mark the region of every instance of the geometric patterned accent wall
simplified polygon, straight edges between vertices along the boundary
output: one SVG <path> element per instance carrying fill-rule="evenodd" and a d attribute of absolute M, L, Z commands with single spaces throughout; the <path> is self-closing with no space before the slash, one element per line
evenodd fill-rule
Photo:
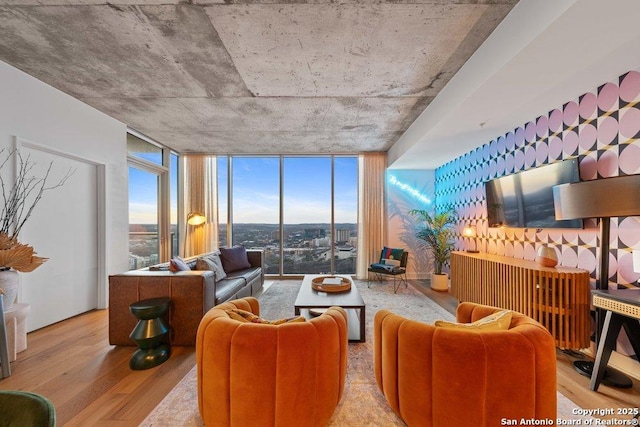
<path fill-rule="evenodd" d="M 533 120 L 438 168 L 435 173 L 435 206 L 453 205 L 463 224 L 476 226 L 479 249 L 485 252 L 525 259 L 534 259 L 539 245 L 544 244 L 556 248 L 561 265 L 587 269 L 595 280 L 597 271 L 598 224 L 593 220 L 585 220 L 584 229 L 552 229 L 488 228 L 484 183 L 491 179 L 571 158 L 579 158 L 581 180 L 586 180 L 640 173 L 640 72 L 634 70 L 623 75 L 615 82 L 609 82 Z M 637 285 L 640 274 L 633 271 L 631 249 L 640 249 L 640 217 L 628 217 L 611 219 L 610 266 L 610 287 Z M 474 243 L 460 237 L 457 242 L 457 249 L 469 249 Z M 617 197 L 640 197 L 640 194 L 630 194 Z M 613 194 L 610 203 L 617 203 Z"/>

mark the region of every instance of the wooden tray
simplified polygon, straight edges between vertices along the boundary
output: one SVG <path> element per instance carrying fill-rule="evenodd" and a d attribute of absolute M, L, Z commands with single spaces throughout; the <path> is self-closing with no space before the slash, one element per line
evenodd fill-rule
<path fill-rule="evenodd" d="M 343 277 L 329 276 L 321 276 L 312 279 L 311 284 L 312 288 L 317 291 L 330 293 L 343 292 L 347 291 L 351 289 L 351 281 L 347 278 Z M 324 285 L 323 282 L 327 278 L 341 278 L 341 285 Z"/>

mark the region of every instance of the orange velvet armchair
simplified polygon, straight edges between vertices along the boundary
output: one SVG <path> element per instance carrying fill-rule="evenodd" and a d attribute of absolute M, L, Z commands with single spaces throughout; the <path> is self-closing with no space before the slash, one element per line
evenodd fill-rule
<path fill-rule="evenodd" d="M 484 427 L 506 425 L 503 420 L 523 419 L 556 420 L 557 408 L 556 357 L 554 339 L 542 325 L 525 315 L 514 312 L 508 330 L 487 331 L 448 329 L 404 318 L 387 310 L 381 310 L 374 316 L 374 363 L 375 377 L 379 387 L 394 412 L 410 426 L 426 426 L 443 427 L 469 425 Z M 496 312 L 498 308 L 463 302 L 458 305 L 456 316 L 459 323 L 474 322 Z"/>
<path fill-rule="evenodd" d="M 237 308 L 259 315 L 259 303 L 254 297 L 247 297 L 218 305 L 211 309 L 203 318 L 198 329 L 196 347 L 199 412 L 206 426 L 325 426 L 331 417 L 342 396 L 347 368 L 347 348 L 348 342 L 346 314 L 342 308 L 332 307 L 320 316 L 304 322 L 283 323 L 278 325 L 270 324 L 246 323 L 230 318 L 227 310 Z"/>

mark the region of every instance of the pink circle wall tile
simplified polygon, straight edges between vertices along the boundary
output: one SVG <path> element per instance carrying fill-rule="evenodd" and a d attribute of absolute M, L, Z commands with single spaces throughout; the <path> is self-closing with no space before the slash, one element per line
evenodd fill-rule
<path fill-rule="evenodd" d="M 496 168 L 496 172 L 498 176 L 502 176 L 505 175 L 506 163 L 505 157 L 502 156 L 498 158 Z"/>
<path fill-rule="evenodd" d="M 537 118 L 536 123 L 536 134 L 538 138 L 544 138 L 548 136 L 549 129 L 548 120 L 547 116 L 541 116 Z"/>
<path fill-rule="evenodd" d="M 505 158 L 505 173 L 508 174 L 512 173 L 514 171 L 515 165 L 514 155 L 512 153 L 508 153 Z"/>
<path fill-rule="evenodd" d="M 550 112 L 548 121 L 548 125 L 550 134 L 558 133 L 562 131 L 562 111 L 559 109 L 555 109 Z"/>
<path fill-rule="evenodd" d="M 576 155 L 579 143 L 578 135 L 577 135 L 576 131 L 572 130 L 570 131 L 566 131 L 563 136 L 563 153 L 565 156 L 572 157 Z"/>
<path fill-rule="evenodd" d="M 596 147 L 597 136 L 598 134 L 596 128 L 593 123 L 587 123 L 579 126 L 579 143 L 580 151 L 583 152 L 594 150 Z"/>
<path fill-rule="evenodd" d="M 516 150 L 514 156 L 514 172 L 517 172 L 523 170 L 525 162 L 525 155 L 523 150 Z"/>
<path fill-rule="evenodd" d="M 623 246 L 630 248 L 635 248 L 640 249 L 640 217 L 627 217 L 619 219 L 619 224 L 617 228 L 618 232 L 618 236 L 617 237 Z M 616 247 L 618 247 L 617 242 L 616 243 Z"/>
<path fill-rule="evenodd" d="M 524 134 L 524 128 L 520 127 L 519 127 L 515 129 L 514 133 L 514 137 L 515 147 L 518 148 L 524 146 L 524 139 L 525 141 Z"/>
<path fill-rule="evenodd" d="M 536 255 L 536 249 L 534 244 L 530 242 L 525 242 L 524 245 L 524 259 L 529 260 L 534 260 Z"/>
<path fill-rule="evenodd" d="M 515 136 L 514 132 L 508 132 L 505 137 L 505 148 L 506 152 L 511 152 L 515 147 Z"/>
<path fill-rule="evenodd" d="M 580 98 L 579 105 L 579 114 L 582 120 L 585 121 L 597 118 L 597 98 L 595 94 L 591 93 L 587 93 Z"/>
<path fill-rule="evenodd" d="M 563 235 L 562 231 L 551 229 L 549 229 L 548 234 L 548 241 L 553 243 L 557 245 L 561 244 L 563 240 Z"/>
<path fill-rule="evenodd" d="M 548 163 L 549 157 L 549 150 L 546 141 L 542 141 L 537 144 L 536 151 L 536 165 L 543 165 L 547 163 Z"/>
<path fill-rule="evenodd" d="M 594 254 L 589 249 L 585 248 L 578 248 L 578 267 L 586 270 L 591 272 L 595 271 L 597 263 L 596 262 L 596 258 Z"/>
<path fill-rule="evenodd" d="M 604 146 L 610 145 L 613 143 L 617 142 L 616 138 L 617 138 L 619 129 L 619 125 L 617 119 L 612 116 L 606 116 L 598 118 L 597 133 L 598 143 L 598 147 L 602 148 Z"/>
<path fill-rule="evenodd" d="M 619 156 L 618 161 L 621 173 L 630 175 L 640 173 L 640 141 L 637 140 L 632 143 L 627 145 L 621 145 L 619 148 Z"/>
<path fill-rule="evenodd" d="M 529 146 L 525 147 L 525 169 L 529 169 L 535 165 L 536 157 L 536 149 L 532 146 Z"/>
<path fill-rule="evenodd" d="M 598 93 L 597 99 L 598 107 L 601 111 L 606 112 L 617 110 L 619 107 L 619 89 L 617 85 L 613 83 L 607 83 L 600 87 Z"/>
<path fill-rule="evenodd" d="M 525 135 L 525 141 L 529 143 L 533 142 L 535 140 L 536 132 L 536 127 L 535 123 L 533 121 L 529 122 L 525 125 L 525 132 L 524 137 Z"/>
<path fill-rule="evenodd" d="M 562 152 L 562 140 L 557 136 L 552 136 L 549 141 L 548 146 L 548 152 L 549 160 L 557 160 L 561 158 Z"/>
<path fill-rule="evenodd" d="M 640 132 L 640 109 L 633 107 L 621 109 L 620 114 L 620 118 L 619 129 L 622 141 L 626 139 L 637 138 Z"/>
<path fill-rule="evenodd" d="M 524 248 L 522 242 L 515 241 L 517 242 L 514 242 L 513 256 L 516 258 L 523 259 L 524 257 Z"/>
<path fill-rule="evenodd" d="M 498 152 L 498 146 L 497 141 L 493 140 L 489 145 L 489 158 L 495 158 Z"/>
<path fill-rule="evenodd" d="M 618 262 L 615 255 L 613 253 L 609 253 L 609 268 L 608 277 L 611 281 L 615 277 L 618 269 Z"/>
<path fill-rule="evenodd" d="M 496 160 L 491 160 L 489 164 L 489 176 L 492 178 L 496 177 L 497 169 L 497 164 Z"/>
<path fill-rule="evenodd" d="M 618 176 L 618 152 L 617 147 L 612 147 L 607 150 L 601 151 L 599 149 L 598 168 L 598 172 L 601 177 L 611 177 Z"/>
<path fill-rule="evenodd" d="M 596 179 L 598 170 L 597 159 L 597 152 L 591 152 L 581 159 L 580 164 L 580 175 L 582 180 L 589 180 Z"/>
<path fill-rule="evenodd" d="M 563 266 L 575 268 L 578 267 L 578 257 L 575 248 L 568 247 L 564 246 L 561 252 L 561 260 Z"/>
<path fill-rule="evenodd" d="M 633 257 L 631 251 L 626 251 L 618 250 L 618 283 L 625 284 L 629 284 L 637 282 L 638 278 L 640 277 L 640 273 L 634 272 L 633 267 Z"/>
<path fill-rule="evenodd" d="M 628 103 L 636 101 L 640 99 L 640 72 L 636 71 L 631 71 L 625 75 L 621 78 L 620 87 L 619 85 L 620 96 L 619 94 L 621 100 Z"/>
<path fill-rule="evenodd" d="M 514 247 L 512 242 L 506 240 L 504 249 L 505 251 L 505 256 L 514 256 Z"/>
<path fill-rule="evenodd" d="M 499 154 L 504 154 L 506 150 L 506 145 L 505 136 L 500 136 L 497 140 L 497 150 Z"/>
<path fill-rule="evenodd" d="M 578 125 L 578 105 L 575 101 L 571 101 L 564 105 L 563 112 L 563 122 L 566 127 L 572 127 Z"/>

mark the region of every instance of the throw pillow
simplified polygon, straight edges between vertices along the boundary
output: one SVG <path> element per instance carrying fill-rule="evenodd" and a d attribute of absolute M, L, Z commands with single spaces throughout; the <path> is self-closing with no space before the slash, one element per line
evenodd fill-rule
<path fill-rule="evenodd" d="M 225 311 L 229 316 L 232 319 L 240 321 L 244 323 L 249 323 L 268 324 L 279 325 L 285 323 L 305 322 L 305 318 L 301 316 L 297 316 L 288 318 L 274 320 L 272 321 L 264 319 L 250 312 L 244 310 L 238 309 L 230 309 Z"/>
<path fill-rule="evenodd" d="M 402 257 L 404 251 L 403 249 L 395 248 L 389 248 L 385 246 L 381 252 L 380 261 L 378 261 L 382 264 L 386 264 L 386 260 L 396 260 L 400 261 Z"/>
<path fill-rule="evenodd" d="M 228 273 L 249 268 L 251 268 L 251 264 L 249 262 L 246 250 L 243 246 L 234 246 L 230 248 L 220 247 L 220 258 L 225 272 Z"/>
<path fill-rule="evenodd" d="M 211 254 L 204 257 L 201 257 L 196 260 L 196 270 L 210 270 L 215 272 L 215 280 L 218 281 L 224 279 L 227 275 L 223 268 L 220 258 L 217 254 Z"/>
<path fill-rule="evenodd" d="M 191 270 L 185 261 L 181 258 L 177 256 L 174 257 L 174 258 L 170 260 L 169 267 L 170 272 L 187 271 Z"/>
<path fill-rule="evenodd" d="M 513 312 L 508 310 L 502 310 L 471 323 L 458 323 L 439 320 L 435 321 L 435 326 L 438 327 L 451 329 L 470 330 L 492 331 L 499 330 L 507 330 L 509 329 Z"/>

